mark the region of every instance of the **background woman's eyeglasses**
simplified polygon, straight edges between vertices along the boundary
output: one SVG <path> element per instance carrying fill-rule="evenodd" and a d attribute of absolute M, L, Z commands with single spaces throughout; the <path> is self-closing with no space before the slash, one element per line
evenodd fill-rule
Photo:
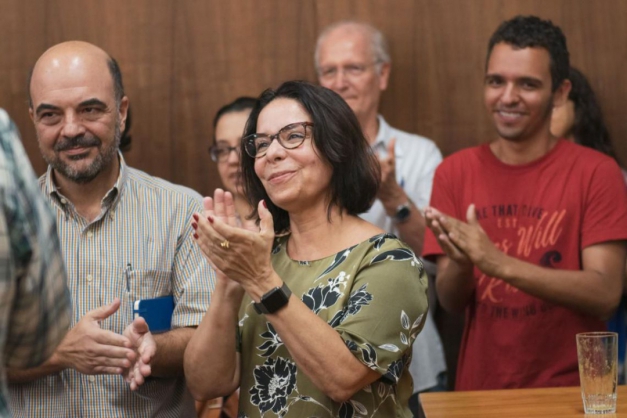
<path fill-rule="evenodd" d="M 298 147 L 304 142 L 306 138 L 311 136 L 311 128 L 314 124 L 310 122 L 299 122 L 290 124 L 282 128 L 278 133 L 271 135 L 258 133 L 249 135 L 243 138 L 246 152 L 250 157 L 257 158 L 265 156 L 269 147 L 275 138 L 281 146 L 287 149 L 293 149 Z"/>
<path fill-rule="evenodd" d="M 235 151 L 239 155 L 240 150 L 239 146 L 233 147 L 226 145 L 222 144 L 218 145 L 215 144 L 209 147 L 209 151 L 212 161 L 216 162 L 226 162 L 229 157 L 231 152 Z"/>

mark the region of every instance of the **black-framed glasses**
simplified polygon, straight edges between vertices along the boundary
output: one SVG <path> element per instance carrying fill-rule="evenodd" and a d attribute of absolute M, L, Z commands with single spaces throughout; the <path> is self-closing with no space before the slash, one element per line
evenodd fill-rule
<path fill-rule="evenodd" d="M 310 122 L 300 122 L 287 125 L 273 135 L 262 134 L 258 133 L 249 135 L 243 138 L 246 153 L 251 157 L 258 158 L 265 156 L 273 140 L 277 139 L 280 145 L 287 149 L 293 149 L 299 147 L 307 138 L 311 136 L 311 128 L 314 124 Z"/>
<path fill-rule="evenodd" d="M 240 150 L 240 146 L 232 147 L 225 144 L 215 144 L 209 147 L 209 151 L 212 161 L 216 162 L 226 162 L 229 157 L 231 152 L 235 151 L 239 155 Z"/>

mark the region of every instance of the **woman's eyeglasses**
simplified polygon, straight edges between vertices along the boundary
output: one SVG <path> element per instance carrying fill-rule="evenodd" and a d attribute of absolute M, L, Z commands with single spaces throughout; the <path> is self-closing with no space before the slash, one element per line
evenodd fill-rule
<path fill-rule="evenodd" d="M 258 133 L 249 135 L 243 138 L 246 153 L 251 157 L 258 158 L 265 156 L 273 140 L 277 139 L 280 145 L 287 149 L 293 149 L 299 147 L 307 138 L 311 136 L 311 128 L 314 124 L 310 122 L 299 122 L 290 124 L 282 128 L 278 133 L 271 135 Z"/>
<path fill-rule="evenodd" d="M 209 148 L 209 152 L 212 160 L 217 163 L 218 162 L 226 162 L 229 157 L 231 152 L 235 151 L 239 156 L 239 146 L 233 147 L 223 144 L 214 144 Z"/>

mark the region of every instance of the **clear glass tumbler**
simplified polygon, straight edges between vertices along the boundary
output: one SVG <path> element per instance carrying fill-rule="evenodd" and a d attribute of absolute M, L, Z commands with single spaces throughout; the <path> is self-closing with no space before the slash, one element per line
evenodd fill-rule
<path fill-rule="evenodd" d="M 618 334 L 611 332 L 593 332 L 589 333 L 581 333 L 576 335 L 580 380 L 584 409 L 586 414 L 604 414 L 616 412 L 617 366 L 617 346 Z"/>

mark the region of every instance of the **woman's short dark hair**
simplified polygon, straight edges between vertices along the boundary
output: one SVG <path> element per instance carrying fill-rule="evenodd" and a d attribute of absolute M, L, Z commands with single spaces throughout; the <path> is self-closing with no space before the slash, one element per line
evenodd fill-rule
<path fill-rule="evenodd" d="M 572 85 L 568 99 L 574 103 L 574 107 L 575 117 L 573 126 L 570 133 L 574 139 L 576 143 L 599 151 L 609 156 L 618 161 L 609 133 L 604 121 L 600 105 L 593 90 L 584 74 L 576 68 L 571 67 L 569 73 L 569 79 Z"/>
<path fill-rule="evenodd" d="M 253 109 L 257 101 L 257 99 L 250 97 L 243 96 L 237 98 L 233 101 L 221 107 L 217 112 L 213 120 L 213 127 L 215 131 L 215 129 L 219 120 L 224 114 L 236 112 L 240 112 L 245 110 L 249 110 Z"/>
<path fill-rule="evenodd" d="M 261 95 L 247 122 L 244 136 L 256 133 L 259 114 L 269 103 L 278 98 L 292 99 L 300 103 L 313 120 L 313 143 L 322 160 L 331 165 L 332 173 L 329 194 L 328 215 L 334 205 L 344 213 L 355 215 L 367 211 L 373 203 L 380 184 L 380 165 L 363 133 L 355 114 L 341 97 L 331 90 L 302 81 L 289 81 L 284 83 L 275 90 L 267 89 Z M 258 217 L 257 208 L 258 201 L 264 199 L 273 217 L 275 230 L 278 234 L 289 229 L 289 216 L 287 212 L 275 205 L 270 199 L 254 170 L 255 159 L 247 154 L 242 143 L 241 160 L 245 192 L 249 202 L 254 209 L 253 218 Z"/>

